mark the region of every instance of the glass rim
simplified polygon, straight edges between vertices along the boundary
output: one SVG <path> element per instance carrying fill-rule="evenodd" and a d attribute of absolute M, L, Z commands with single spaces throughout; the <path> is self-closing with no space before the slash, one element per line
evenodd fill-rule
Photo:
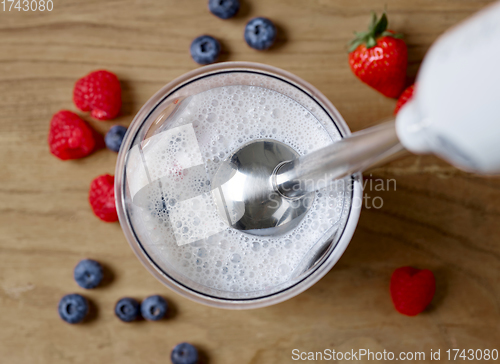
<path fill-rule="evenodd" d="M 347 221 L 336 244 L 328 249 L 326 255 L 308 275 L 283 290 L 259 297 L 247 299 L 231 299 L 211 296 L 197 291 L 177 281 L 162 271 L 144 249 L 136 237 L 128 216 L 125 204 L 124 174 L 127 153 L 138 132 L 152 110 L 168 96 L 185 85 L 200 78 L 221 73 L 244 71 L 256 72 L 278 78 L 295 86 L 307 94 L 319 104 L 334 121 L 340 133 L 343 138 L 351 134 L 347 125 L 338 111 L 324 95 L 312 85 L 291 73 L 269 65 L 249 62 L 226 62 L 197 68 L 175 79 L 164 86 L 147 101 L 136 115 L 127 131 L 118 155 L 115 173 L 115 201 L 120 224 L 125 236 L 135 255 L 152 275 L 165 285 L 182 296 L 197 302 L 214 307 L 230 309 L 248 309 L 269 306 L 289 299 L 308 289 L 326 274 L 336 263 L 340 258 L 350 242 L 358 221 L 362 205 L 351 204 L 347 217 Z M 352 184 L 352 201 L 362 200 L 362 178 L 360 173 L 351 176 Z"/>

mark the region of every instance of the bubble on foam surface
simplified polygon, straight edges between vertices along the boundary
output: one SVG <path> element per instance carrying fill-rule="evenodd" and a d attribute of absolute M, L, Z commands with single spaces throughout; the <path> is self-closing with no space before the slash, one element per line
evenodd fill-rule
<path fill-rule="evenodd" d="M 219 292 L 230 292 L 239 297 L 252 292 L 271 292 L 287 283 L 306 257 L 323 241 L 331 237 L 349 203 L 344 184 L 331 186 L 317 194 L 310 210 L 297 228 L 281 237 L 257 237 L 230 228 L 219 218 L 210 194 L 210 181 L 222 161 L 245 144 L 255 139 L 272 139 L 285 143 L 302 155 L 330 144 L 341 137 L 333 127 L 326 127 L 326 116 L 320 121 L 314 113 L 314 107 L 307 108 L 283 94 L 263 87 L 242 85 L 211 88 L 188 99 L 189 104 L 156 134 L 140 144 L 139 151 L 130 150 L 127 168 L 128 184 L 137 210 L 132 213 L 140 217 L 143 228 L 141 241 L 168 270 L 189 279 L 197 285 Z"/>

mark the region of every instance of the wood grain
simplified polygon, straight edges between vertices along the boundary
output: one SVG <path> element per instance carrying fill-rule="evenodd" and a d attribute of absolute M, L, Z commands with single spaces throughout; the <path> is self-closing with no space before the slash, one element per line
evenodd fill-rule
<path fill-rule="evenodd" d="M 362 84 L 350 72 L 345 48 L 353 30 L 364 30 L 370 10 L 388 9 L 392 28 L 405 33 L 409 49 L 409 75 L 414 76 L 422 58 L 432 42 L 446 29 L 486 5 L 489 1 L 457 0 L 242 0 L 242 11 L 234 20 L 222 21 L 208 14 L 205 0 L 122 0 L 106 1 L 54 0 L 53 12 L 0 12 L 0 362 L 5 363 L 168 363 L 171 348 L 180 341 L 190 341 L 200 348 L 207 363 L 290 363 L 292 349 L 315 351 L 326 349 L 347 350 L 360 348 L 395 351 L 426 351 L 451 348 L 500 349 L 500 180 L 467 175 L 432 157 L 410 157 L 367 173 L 367 179 L 397 179 L 397 190 L 368 192 L 368 197 L 383 197 L 384 208 L 363 211 L 357 232 L 343 257 L 330 273 L 310 290 L 287 302 L 269 308 L 240 312 L 219 310 L 195 304 L 169 291 L 147 273 L 133 254 L 117 224 L 105 224 L 96 219 L 88 206 L 87 193 L 90 180 L 101 173 L 113 173 L 117 154 L 104 150 L 79 161 L 61 162 L 49 154 L 46 140 L 50 115 L 61 109 L 75 110 L 71 97 L 74 80 L 95 69 L 106 68 L 118 74 L 124 90 L 123 116 L 112 122 L 92 122 L 102 133 L 116 122 L 127 126 L 142 104 L 165 83 L 198 66 L 189 59 L 188 46 L 194 37 L 207 32 L 223 42 L 222 60 L 244 60 L 270 64 L 291 71 L 316 86 L 335 104 L 353 130 L 359 130 L 391 115 L 395 103 Z M 394 311 L 387 288 L 392 270 L 404 264 L 433 269 L 439 286 L 431 307 L 425 313 L 410 319 Z M 59 298 L 69 292 L 81 292 L 72 279 L 72 269 L 78 260 L 87 256 L 104 262 L 112 275 L 111 282 L 95 290 L 82 292 L 94 302 L 92 320 L 82 325 L 69 326 L 59 320 L 56 309 Z M 155 292 L 166 296 L 173 307 L 169 318 L 163 322 L 123 324 L 113 316 L 114 301 L 125 295 L 140 299 Z M 264 15 L 276 21 L 281 32 L 276 46 L 270 52 L 257 52 L 248 48 L 241 37 L 244 25 L 250 17 Z"/>

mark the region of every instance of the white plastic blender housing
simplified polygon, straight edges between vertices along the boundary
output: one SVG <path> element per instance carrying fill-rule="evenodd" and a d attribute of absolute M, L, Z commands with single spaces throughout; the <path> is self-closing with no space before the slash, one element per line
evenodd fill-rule
<path fill-rule="evenodd" d="M 396 121 L 397 132 L 400 140 L 406 149 L 414 153 L 434 153 L 456 166 L 467 171 L 483 174 L 494 174 L 500 171 L 500 1 L 481 11 L 444 34 L 431 48 L 425 58 L 418 75 L 414 97 L 399 112 Z"/>

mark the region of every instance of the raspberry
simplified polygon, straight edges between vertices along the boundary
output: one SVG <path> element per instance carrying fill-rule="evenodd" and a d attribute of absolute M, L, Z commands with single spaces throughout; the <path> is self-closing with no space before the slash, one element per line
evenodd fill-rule
<path fill-rule="evenodd" d="M 107 174 L 99 176 L 92 181 L 89 192 L 89 201 L 95 215 L 102 220 L 108 222 L 113 222 L 118 221 L 118 218 L 115 204 L 114 189 L 114 176 Z"/>
<path fill-rule="evenodd" d="M 392 300 L 397 311 L 408 316 L 414 316 L 420 313 L 429 305 L 433 298 L 435 293 L 435 277 L 431 270 L 422 270 L 408 266 L 396 269 L 393 273 L 391 278 L 390 289 Z"/>
<path fill-rule="evenodd" d="M 413 83 L 412 85 L 405 89 L 398 99 L 394 112 L 394 116 L 398 113 L 400 109 L 406 102 L 412 98 L 414 92 L 414 88 L 415 86 Z"/>
<path fill-rule="evenodd" d="M 82 158 L 90 154 L 95 149 L 96 143 L 96 134 L 88 124 L 76 114 L 70 111 L 63 110 L 56 113 L 52 118 L 48 138 L 48 143 L 52 154 L 62 160 L 66 160 Z"/>
<path fill-rule="evenodd" d="M 121 88 L 117 76 L 110 72 L 105 70 L 99 70 L 90 73 L 76 82 L 73 93 L 73 99 L 76 106 L 83 111 L 91 111 L 91 116 L 100 120 L 109 120 L 115 118 L 118 114 L 122 105 L 121 96 Z"/>

